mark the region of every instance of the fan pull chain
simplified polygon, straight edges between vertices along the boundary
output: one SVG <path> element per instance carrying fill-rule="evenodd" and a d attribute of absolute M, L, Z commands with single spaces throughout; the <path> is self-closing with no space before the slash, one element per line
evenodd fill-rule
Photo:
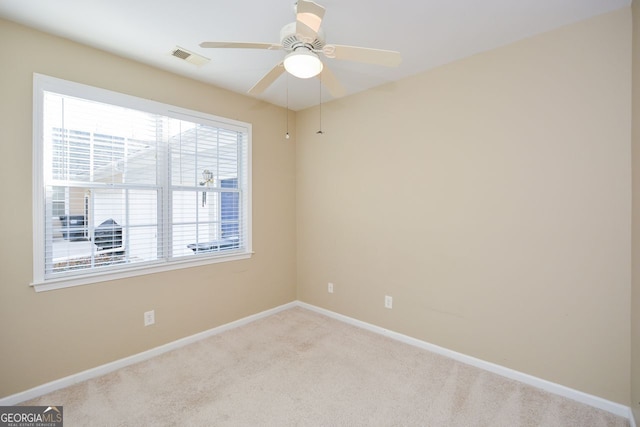
<path fill-rule="evenodd" d="M 290 139 L 289 128 L 289 76 L 287 73 L 286 78 L 286 133 L 285 137 L 286 139 Z"/>
<path fill-rule="evenodd" d="M 319 80 L 319 130 L 315 133 L 320 135 L 324 133 L 322 130 L 322 86 L 321 77 L 317 80 Z"/>

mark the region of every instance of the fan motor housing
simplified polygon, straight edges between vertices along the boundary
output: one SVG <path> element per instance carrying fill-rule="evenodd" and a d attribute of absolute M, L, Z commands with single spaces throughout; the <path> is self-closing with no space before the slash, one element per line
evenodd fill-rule
<path fill-rule="evenodd" d="M 323 30 L 320 28 L 315 39 L 311 39 L 298 34 L 296 30 L 297 26 L 297 22 L 292 22 L 292 23 L 285 25 L 281 30 L 280 34 L 281 44 L 286 51 L 293 51 L 297 48 L 303 46 L 315 51 L 321 51 L 325 45 L 325 39 Z"/>

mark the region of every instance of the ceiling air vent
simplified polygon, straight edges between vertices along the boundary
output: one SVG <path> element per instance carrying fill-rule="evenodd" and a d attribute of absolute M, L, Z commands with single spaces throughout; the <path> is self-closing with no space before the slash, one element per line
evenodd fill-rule
<path fill-rule="evenodd" d="M 194 53 L 180 47 L 176 47 L 171 53 L 173 56 L 186 61 L 197 66 L 201 66 L 209 62 L 210 59 L 200 55 Z"/>

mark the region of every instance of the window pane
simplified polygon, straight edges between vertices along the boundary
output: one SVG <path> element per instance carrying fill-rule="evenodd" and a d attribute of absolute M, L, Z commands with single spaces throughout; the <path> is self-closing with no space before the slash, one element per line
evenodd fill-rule
<path fill-rule="evenodd" d="M 52 216 L 57 217 L 65 215 L 66 201 L 66 187 L 53 186 L 46 189 L 46 196 L 48 201 L 50 196 L 52 207 Z"/>
<path fill-rule="evenodd" d="M 51 147 L 51 170 L 53 179 L 68 181 L 123 183 L 122 182 L 156 184 L 157 131 L 163 127 L 160 118 L 155 115 L 131 109 L 45 92 L 45 102 L 47 112 L 44 123 L 45 142 Z"/>
<path fill-rule="evenodd" d="M 173 210 L 172 215 L 174 224 L 197 223 L 199 215 L 208 216 L 206 205 L 202 207 L 202 192 L 198 191 L 174 191 L 172 194 Z M 204 198 L 206 204 L 206 195 Z"/>
<path fill-rule="evenodd" d="M 174 257 L 181 257 L 190 256 L 196 253 L 196 248 L 198 241 L 197 235 L 198 235 L 197 224 L 190 224 L 180 225 L 176 224 L 173 228 L 172 239 L 172 252 Z"/>
<path fill-rule="evenodd" d="M 199 223 L 201 224 L 180 225 L 174 226 L 174 237 L 173 244 L 174 256 L 178 257 L 191 256 L 195 254 L 218 253 L 240 248 L 239 244 L 236 239 L 207 239 L 202 237 L 209 235 L 213 228 L 217 228 L 217 224 L 211 224 Z M 200 239 L 194 236 L 200 236 Z"/>
<path fill-rule="evenodd" d="M 240 222 L 240 193 L 236 191 L 239 187 L 239 147 L 243 140 L 238 132 L 177 120 L 171 122 L 172 133 L 171 142 L 172 184 L 182 190 L 173 190 L 172 219 L 174 225 L 173 242 L 173 256 L 177 257 L 203 253 L 227 251 L 240 248 L 241 231 Z M 193 187 L 185 191 L 184 187 Z M 185 251 L 186 246 L 191 252 Z"/>
<path fill-rule="evenodd" d="M 149 226 L 145 227 L 131 226 L 128 230 L 127 240 L 128 242 L 127 250 L 128 260 L 130 262 L 155 261 L 159 258 L 157 238 L 158 234 L 157 226 Z"/>
<path fill-rule="evenodd" d="M 173 244 L 173 256 L 177 257 L 191 255 L 199 251 L 193 251 L 193 245 L 208 244 L 222 238 L 221 230 L 220 211 L 221 198 L 219 193 L 215 191 L 206 191 L 202 190 L 189 191 L 173 191 L 173 218 L 174 230 L 172 238 Z M 190 249 L 186 252 L 184 248 Z"/>
<path fill-rule="evenodd" d="M 196 124 L 190 122 L 174 119 L 170 119 L 168 125 L 170 137 L 171 174 L 172 178 L 171 183 L 177 186 L 197 186 L 201 176 L 198 171 L 196 157 Z"/>
<path fill-rule="evenodd" d="M 236 186 L 232 188 L 237 188 L 238 168 L 238 134 L 227 131 L 220 131 L 219 158 L 219 179 L 231 182 L 230 180 L 235 178 L 234 185 Z"/>
<path fill-rule="evenodd" d="M 240 238 L 240 232 L 239 223 L 240 217 L 240 208 L 239 206 L 240 200 L 238 192 L 228 192 L 226 191 L 221 193 L 221 235 L 225 238 Z M 224 188 L 237 188 L 237 179 L 229 179 L 222 182 Z"/>
<path fill-rule="evenodd" d="M 70 130 L 54 127 L 51 131 L 53 154 L 53 164 L 52 166 L 54 179 L 73 181 L 77 181 L 85 179 L 89 177 L 90 165 L 90 133 L 74 130 Z"/>
<path fill-rule="evenodd" d="M 238 149 L 240 137 L 237 132 L 217 128 L 178 120 L 172 120 L 169 125 L 171 129 L 171 143 L 172 185 L 179 186 L 206 186 L 214 188 L 221 186 L 221 180 L 238 178 Z"/>

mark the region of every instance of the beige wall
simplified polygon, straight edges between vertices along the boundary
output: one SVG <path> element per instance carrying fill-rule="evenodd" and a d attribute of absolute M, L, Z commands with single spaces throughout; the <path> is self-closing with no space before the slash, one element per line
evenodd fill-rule
<path fill-rule="evenodd" d="M 3 53 L 0 75 L 1 158 L 2 206 L 0 213 L 0 392 L 2 397 L 142 351 L 290 301 L 295 300 L 295 143 L 284 140 L 285 110 L 241 96 L 0 20 L 0 49 Z M 29 285 L 32 275 L 31 177 L 32 173 L 32 76 L 34 72 L 40 73 L 252 123 L 253 127 L 253 236 L 255 256 L 251 259 L 35 294 Z M 143 311 L 156 310 L 156 325 L 143 328 Z"/>
<path fill-rule="evenodd" d="M 633 76 L 632 80 L 633 90 L 633 104 L 632 109 L 633 119 L 633 185 L 633 248 L 632 252 L 633 270 L 631 313 L 632 317 L 631 344 L 632 348 L 631 381 L 631 405 L 637 426 L 640 425 L 640 3 L 636 0 L 632 2 L 633 25 Z"/>
<path fill-rule="evenodd" d="M 630 118 L 631 10 L 627 8 L 450 64 L 400 82 L 326 104 L 322 109 L 323 135 L 316 135 L 319 117 L 317 107 L 297 114 L 297 246 L 298 299 L 442 346 L 627 405 L 630 387 L 630 348 L 631 218 Z M 384 295 L 393 296 L 393 310 L 383 308 Z M 327 293 L 327 282 L 334 282 L 334 294 Z"/>

